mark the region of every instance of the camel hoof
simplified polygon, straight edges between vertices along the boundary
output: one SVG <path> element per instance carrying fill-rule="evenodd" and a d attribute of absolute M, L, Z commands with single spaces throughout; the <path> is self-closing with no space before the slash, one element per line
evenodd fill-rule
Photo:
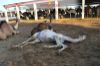
<path fill-rule="evenodd" d="M 15 50 L 13 49 L 18 49 L 19 47 L 17 45 L 13 45 L 9 48 L 11 49 Z"/>
<path fill-rule="evenodd" d="M 20 46 L 16 45 L 11 46 L 14 48 L 18 48 Z"/>
<path fill-rule="evenodd" d="M 50 48 L 50 46 L 46 45 L 42 46 L 45 48 Z"/>
<path fill-rule="evenodd" d="M 23 49 L 23 46 L 20 46 L 21 49 Z"/>
<path fill-rule="evenodd" d="M 56 54 L 57 56 L 61 56 L 63 54 L 61 52 L 57 51 Z"/>

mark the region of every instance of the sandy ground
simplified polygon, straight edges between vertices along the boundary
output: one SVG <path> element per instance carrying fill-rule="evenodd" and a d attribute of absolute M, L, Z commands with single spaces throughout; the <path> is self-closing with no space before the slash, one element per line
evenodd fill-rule
<path fill-rule="evenodd" d="M 46 44 L 53 44 L 51 43 L 41 43 L 34 45 L 30 45 L 26 46 L 22 49 L 18 48 L 11 48 L 12 45 L 15 45 L 20 43 L 27 39 L 30 35 L 31 28 L 37 25 L 34 23 L 27 23 L 29 24 L 24 23 L 20 24 L 19 28 L 20 34 L 13 36 L 7 39 L 2 41 L 1 39 L 0 44 L 0 66 L 100 66 L 100 35 L 100 22 L 96 21 L 97 20 L 92 21 L 92 23 L 86 20 L 79 22 L 77 20 L 75 21 L 68 21 L 63 20 L 63 21 L 64 22 L 59 24 L 59 22 L 55 24 L 54 23 L 52 24 L 54 28 L 57 32 L 62 33 L 66 35 L 70 36 L 74 38 L 78 37 L 79 35 L 83 35 L 83 34 L 87 35 L 87 39 L 82 42 L 74 44 L 72 43 L 67 43 L 69 47 L 66 49 L 59 55 L 56 53 L 58 49 L 59 48 L 50 49 L 42 47 Z"/>

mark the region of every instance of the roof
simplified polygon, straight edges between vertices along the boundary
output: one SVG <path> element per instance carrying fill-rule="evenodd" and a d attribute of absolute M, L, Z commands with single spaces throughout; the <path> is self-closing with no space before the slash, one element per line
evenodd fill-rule
<path fill-rule="evenodd" d="M 100 4 L 100 0 L 85 0 L 85 3 L 88 4 Z M 82 0 L 78 0 L 80 4 L 81 2 L 82 4 Z"/>
<path fill-rule="evenodd" d="M 48 1 L 52 2 L 51 3 L 51 7 L 54 7 L 55 4 L 54 3 L 55 0 L 32 0 L 34 1 L 23 2 L 10 4 L 9 4 L 4 7 L 9 7 L 7 8 L 11 7 L 15 7 L 17 5 L 21 6 L 22 5 L 29 5 L 35 3 L 39 4 L 36 6 L 39 8 L 48 8 L 49 4 L 48 6 Z M 68 6 L 72 6 L 75 5 L 73 6 L 80 5 L 82 4 L 82 0 L 58 0 L 59 2 L 59 7 Z M 86 4 L 100 4 L 100 0 L 85 0 Z M 32 5 L 28 7 L 34 7 Z M 41 3 L 41 4 L 40 5 L 40 3 Z"/>

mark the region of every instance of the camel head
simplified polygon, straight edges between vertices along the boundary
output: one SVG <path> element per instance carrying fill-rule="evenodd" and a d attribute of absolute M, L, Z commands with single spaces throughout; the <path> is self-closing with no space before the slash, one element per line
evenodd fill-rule
<path fill-rule="evenodd" d="M 0 21 L 0 28 L 3 24 L 7 24 L 8 23 L 4 20 L 1 20 L 3 21 Z"/>

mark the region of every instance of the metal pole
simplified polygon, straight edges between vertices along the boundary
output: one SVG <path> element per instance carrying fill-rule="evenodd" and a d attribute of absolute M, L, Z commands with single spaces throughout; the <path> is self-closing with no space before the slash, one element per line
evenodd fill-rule
<path fill-rule="evenodd" d="M 10 17 L 14 17 L 12 15 L 12 12 L 10 12 Z"/>
<path fill-rule="evenodd" d="M 55 17 L 57 21 L 58 19 L 58 0 L 55 0 Z"/>
<path fill-rule="evenodd" d="M 17 15 L 17 19 L 20 20 L 20 15 L 19 8 L 16 4 L 16 9 Z"/>
<path fill-rule="evenodd" d="M 51 10 L 50 11 L 51 4 L 51 0 L 48 0 L 48 4 L 49 12 L 48 16 L 47 16 L 51 24 L 52 17 L 50 12 Z"/>
<path fill-rule="evenodd" d="M 84 19 L 85 9 L 85 0 L 82 0 L 82 19 Z"/>
<path fill-rule="evenodd" d="M 7 8 L 5 8 L 5 16 L 6 22 L 9 22 L 7 11 Z"/>
<path fill-rule="evenodd" d="M 37 10 L 37 6 L 35 2 L 33 5 L 34 9 L 34 12 L 35 20 L 38 20 Z"/>

